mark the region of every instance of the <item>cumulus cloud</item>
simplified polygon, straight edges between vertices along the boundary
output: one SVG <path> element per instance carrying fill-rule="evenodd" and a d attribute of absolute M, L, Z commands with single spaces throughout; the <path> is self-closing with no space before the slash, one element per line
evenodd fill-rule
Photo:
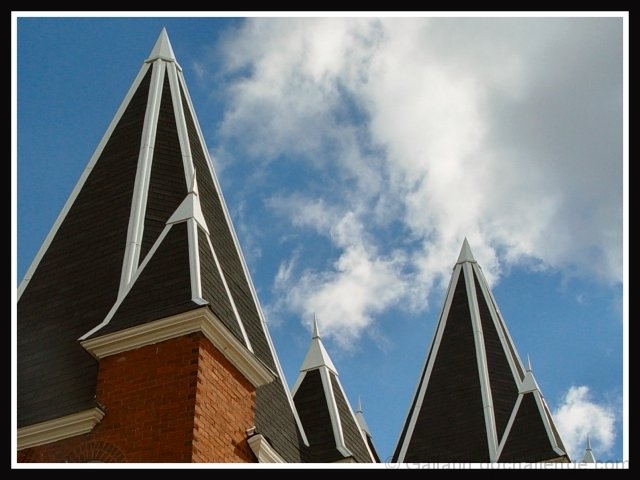
<path fill-rule="evenodd" d="M 335 261 L 329 270 L 319 271 L 306 268 L 299 274 L 294 273 L 299 259 L 299 255 L 292 261 L 283 262 L 280 266 L 275 284 L 278 295 L 278 309 L 300 312 L 306 320 L 317 317 L 324 338 L 333 338 L 338 346 L 346 350 L 352 349 L 363 331 L 371 329 L 376 315 L 408 296 L 410 280 L 402 274 L 402 267 L 406 261 L 400 251 L 381 256 L 367 240 L 362 223 L 354 212 L 334 212 L 336 216 L 327 215 L 325 210 L 319 210 L 316 201 L 306 205 L 298 204 L 296 209 L 308 212 L 303 215 L 291 217 L 312 225 L 327 235 L 335 245 L 339 246 L 342 253 Z"/>
<path fill-rule="evenodd" d="M 607 454 L 611 451 L 615 438 L 615 431 L 617 419 L 615 407 L 605 403 L 599 403 L 593 399 L 588 386 L 571 386 L 563 397 L 560 405 L 553 414 L 558 429 L 572 461 L 580 461 L 584 455 L 588 435 L 596 460 L 605 460 Z"/>
<path fill-rule="evenodd" d="M 326 238 L 336 254 L 325 270 L 304 266 L 305 253 L 300 251 L 295 267 L 287 262 L 287 283 L 280 278 L 275 287 L 289 291 L 283 308 L 308 315 L 313 309 L 324 322 L 323 333 L 344 338 L 343 345 L 351 344 L 379 313 L 397 306 L 425 307 L 429 296 L 443 288 L 465 236 L 491 285 L 512 265 L 563 271 L 566 275 L 591 276 L 605 283 L 622 282 L 622 57 L 619 19 L 572 18 L 522 19 L 353 18 L 251 18 L 226 40 L 224 70 L 231 79 L 227 107 L 219 132 L 220 144 L 234 143 L 241 151 L 233 164 L 251 163 L 252 171 L 267 172 L 246 189 L 262 189 L 266 205 L 288 220 L 290 227 Z M 293 181 L 269 191 L 269 179 L 286 175 Z M 318 311 L 334 303 L 333 313 Z"/>

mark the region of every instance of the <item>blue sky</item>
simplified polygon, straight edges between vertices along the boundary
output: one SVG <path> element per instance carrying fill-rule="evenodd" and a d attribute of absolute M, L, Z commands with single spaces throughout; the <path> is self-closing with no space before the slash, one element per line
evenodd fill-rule
<path fill-rule="evenodd" d="M 489 282 L 520 356 L 527 358 L 573 460 L 582 458 L 587 432 L 597 460 L 628 461 L 626 401 L 628 300 L 628 14 L 623 13 L 559 16 L 424 14 L 403 17 L 329 14 L 266 14 L 195 12 L 189 17 L 162 17 L 147 11 L 144 17 L 98 16 L 92 11 L 65 18 L 27 12 L 13 16 L 12 280 L 16 289 L 164 26 L 185 78 L 288 384 L 293 386 L 310 341 L 313 316 L 317 316 L 320 332 L 353 408 L 360 401 L 381 459 L 391 456 L 440 312 L 451 271 L 465 236 Z"/>

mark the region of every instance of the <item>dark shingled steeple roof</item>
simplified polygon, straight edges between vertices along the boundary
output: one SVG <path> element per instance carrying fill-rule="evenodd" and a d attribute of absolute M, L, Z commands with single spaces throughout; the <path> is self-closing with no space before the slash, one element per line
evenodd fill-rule
<path fill-rule="evenodd" d="M 379 462 L 369 432 L 365 430 L 366 426 L 360 410 L 360 419 L 353 412 L 339 379 L 337 370 L 330 358 L 321 340 L 316 319 L 314 318 L 312 341 L 301 367 L 299 376 L 292 390 L 294 400 L 309 442 L 309 451 L 308 462 L 346 462 L 372 463 Z"/>
<path fill-rule="evenodd" d="M 305 438 L 275 352 L 208 152 L 182 72 L 164 28 L 82 175 L 18 289 L 17 323 L 18 427 L 25 427 L 94 408 L 98 361 L 84 347 L 100 337 L 205 307 L 219 319 L 227 335 L 260 370 L 276 379 L 256 388 L 256 429 L 286 462 L 300 462 Z"/>
<path fill-rule="evenodd" d="M 455 265 L 435 334 L 420 375 L 416 390 L 392 458 L 396 462 L 507 462 L 570 461 L 543 397 L 530 369 L 523 367 L 494 298 L 465 238 L 458 260 Z"/>

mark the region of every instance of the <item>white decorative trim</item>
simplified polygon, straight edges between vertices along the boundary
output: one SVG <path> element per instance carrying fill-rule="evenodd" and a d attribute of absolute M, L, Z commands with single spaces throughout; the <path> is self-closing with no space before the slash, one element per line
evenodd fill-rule
<path fill-rule="evenodd" d="M 88 433 L 101 421 L 105 414 L 100 408 L 95 408 L 87 410 L 51 420 L 17 429 L 17 451 L 36 446 L 50 443 L 76 436 Z"/>
<path fill-rule="evenodd" d="M 210 235 L 207 232 L 207 243 L 217 268 L 228 298 L 236 319 L 239 328 L 245 341 L 245 344 L 250 351 L 254 353 L 251 343 L 245 329 L 232 294 L 227 282 L 226 277 L 220 263 L 216 252 L 213 246 Z M 279 373 L 282 377 L 282 372 Z"/>
<path fill-rule="evenodd" d="M 284 459 L 276 452 L 263 435 L 259 434 L 256 434 L 249 437 L 247 441 L 251 449 L 256 456 L 259 463 L 286 463 Z"/>
<path fill-rule="evenodd" d="M 186 93 L 186 85 L 184 81 L 181 81 L 180 68 L 175 64 L 168 64 L 167 67 L 170 89 L 172 93 L 171 97 L 179 142 L 181 151 L 183 168 L 188 189 L 190 187 L 189 183 L 195 174 L 195 170 L 185 113 L 182 101 L 182 95 L 180 85 Z M 191 105 L 191 117 L 196 121 L 195 110 Z M 206 144 L 202 143 L 203 150 L 206 150 Z"/>
<path fill-rule="evenodd" d="M 474 266 L 477 267 L 477 264 L 473 264 L 468 260 L 462 266 L 468 301 L 470 318 L 473 330 L 476 359 L 481 390 L 482 401 L 487 441 L 489 452 L 489 458 L 494 458 L 498 447 L 498 443 L 492 394 L 489 375 L 484 335 L 476 292 L 476 283 L 474 277 Z M 468 250 L 468 243 L 464 242 Z"/>
<path fill-rule="evenodd" d="M 370 458 L 371 462 L 375 463 L 375 458 L 367 440 L 367 436 L 368 426 L 366 430 L 362 428 L 362 424 L 366 425 L 361 409 L 360 400 L 358 400 L 358 410 L 360 414 L 360 417 L 354 412 L 349 402 L 345 391 L 336 373 L 336 380 L 341 393 L 347 405 L 350 414 L 359 432 L 363 442 L 364 446 L 368 453 Z M 348 457 L 343 460 L 338 460 L 338 462 L 349 462 Z M 356 462 L 352 455 L 352 461 Z"/>
<path fill-rule="evenodd" d="M 242 344 L 206 306 L 201 308 L 141 325 L 80 342 L 83 347 L 98 359 L 144 346 L 149 345 L 195 332 L 201 331 L 212 343 L 256 388 L 274 381 L 277 375 L 265 365 Z"/>
<path fill-rule="evenodd" d="M 502 454 L 503 449 L 509 436 L 516 417 L 523 399 L 523 395 L 522 393 L 518 395 L 509 419 L 504 431 L 501 439 L 493 457 L 491 458 L 491 462 L 498 462 Z"/>
<path fill-rule="evenodd" d="M 536 403 L 540 412 L 545 429 L 553 450 L 560 456 L 568 455 L 558 444 L 552 428 L 552 420 L 548 408 L 544 399 L 539 389 L 532 392 L 536 401 Z"/>
<path fill-rule="evenodd" d="M 491 313 L 491 317 L 499 337 L 514 378 L 521 382 L 525 369 L 520 360 L 513 341 L 511 337 L 497 302 L 494 297 L 492 291 L 489 289 L 488 284 L 482 270 L 478 264 L 474 269 L 479 281 L 479 285 L 483 294 L 488 301 L 487 303 Z"/>
<path fill-rule="evenodd" d="M 340 418 L 340 414 L 337 405 L 331 382 L 331 372 L 326 366 L 322 366 L 318 368 L 320 375 L 324 391 L 333 431 L 337 450 L 345 457 L 353 456 L 352 452 L 346 446 Z"/>
<path fill-rule="evenodd" d="M 520 392 L 518 396 L 510 417 L 495 455 L 491 461 L 498 462 L 501 456 L 506 443 L 511 433 L 511 430 L 516 418 L 525 395 L 533 395 L 547 435 L 552 449 L 559 455 L 557 459 L 544 460 L 545 462 L 564 461 L 563 456 L 567 456 L 567 452 L 562 449 L 558 444 L 551 425 L 552 421 L 544 400 L 539 390 L 526 392 Z"/>
<path fill-rule="evenodd" d="M 197 299 L 203 299 L 201 271 L 201 264 L 199 250 L 199 241 L 197 221 L 193 218 L 186 219 L 188 242 L 189 263 L 190 273 L 190 283 L 192 300 Z M 190 194 L 187 196 L 194 196 L 196 195 Z"/>
<path fill-rule="evenodd" d="M 143 125 L 141 135 L 141 142 L 139 151 L 128 225 L 125 252 L 123 260 L 119 290 L 119 297 L 123 294 L 139 266 L 139 259 L 144 232 L 145 214 L 148 198 L 151 173 L 158 120 L 162 95 L 165 66 L 163 62 L 153 64 Z"/>
<path fill-rule="evenodd" d="M 171 229 L 171 225 L 166 225 L 158 237 L 132 279 L 123 291 L 118 291 L 118 297 L 107 315 L 102 321 L 102 322 L 80 337 L 78 340 L 81 341 L 91 336 L 109 323 L 132 288 L 146 266 L 150 261 L 166 236 Z"/>

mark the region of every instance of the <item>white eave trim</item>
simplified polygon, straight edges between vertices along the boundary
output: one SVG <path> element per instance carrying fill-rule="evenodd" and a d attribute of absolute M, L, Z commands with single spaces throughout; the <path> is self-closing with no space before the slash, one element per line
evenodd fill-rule
<path fill-rule="evenodd" d="M 198 309 L 91 339 L 80 341 L 81 345 L 97 359 L 149 345 L 195 332 L 201 331 L 211 342 L 256 388 L 271 382 L 276 379 L 276 374 L 265 365 L 242 344 L 206 306 Z"/>
<path fill-rule="evenodd" d="M 17 451 L 36 446 L 50 443 L 76 436 L 88 433 L 101 421 L 105 414 L 99 407 L 94 408 L 51 420 L 17 429 Z"/>
<path fill-rule="evenodd" d="M 284 459 L 275 451 L 264 436 L 259 433 L 248 438 L 247 442 L 258 460 L 259 463 L 286 463 Z"/>
<path fill-rule="evenodd" d="M 333 431 L 334 435 L 336 449 L 345 457 L 353 457 L 353 453 L 347 448 L 344 437 L 340 415 L 335 397 L 331 380 L 331 372 L 328 367 L 323 366 L 318 369 L 319 371 L 324 391 Z"/>

